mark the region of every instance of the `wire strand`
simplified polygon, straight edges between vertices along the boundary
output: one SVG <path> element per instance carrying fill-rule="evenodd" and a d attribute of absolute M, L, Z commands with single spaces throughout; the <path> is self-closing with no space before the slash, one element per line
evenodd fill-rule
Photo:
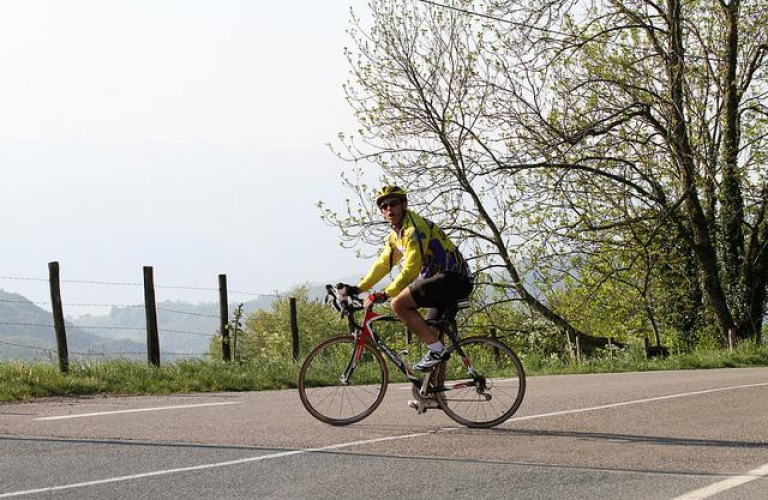
<path fill-rule="evenodd" d="M 539 27 L 531 26 L 518 22 L 493 16 L 491 15 L 465 9 L 437 2 L 429 0 L 418 0 L 424 3 L 436 7 L 454 11 L 473 16 L 479 17 L 490 20 L 519 27 L 530 28 L 546 33 L 561 35 L 565 33 L 558 31 Z"/>
<path fill-rule="evenodd" d="M 27 345 L 10 342 L 2 341 L 0 341 L 0 344 L 13 346 L 31 349 L 34 350 L 44 351 L 51 352 L 55 352 L 57 351 L 51 349 L 43 348 Z"/>
<path fill-rule="evenodd" d="M 144 283 L 128 282 L 116 282 L 79 279 L 62 279 L 60 283 L 68 283 L 87 284 L 113 286 L 139 286 L 143 287 Z M 219 288 L 209 287 L 174 285 L 161 285 L 155 284 L 153 288 L 160 289 L 195 290 L 196 291 L 213 291 L 218 292 Z M 270 293 L 270 294 L 246 291 L 228 290 L 229 294 L 253 296 L 256 297 L 267 297 L 280 298 L 279 294 Z M 13 276 L 0 276 L 0 279 L 42 282 L 49 282 L 50 279 Z"/>
<path fill-rule="evenodd" d="M 158 332 L 160 333 L 164 333 L 183 334 L 196 336 L 207 337 L 213 337 L 219 335 L 216 333 L 211 334 L 199 332 L 193 332 L 181 330 L 165 329 L 159 329 Z"/>
<path fill-rule="evenodd" d="M 217 319 L 221 318 L 219 316 L 207 314 L 200 313 L 196 313 L 183 311 L 171 309 L 158 307 L 157 310 L 179 314 L 195 316 L 200 317 L 204 317 Z"/>
<path fill-rule="evenodd" d="M 50 324 L 46 324 L 26 323 L 22 323 L 4 322 L 0 322 L 0 325 L 15 326 L 24 326 L 39 327 L 43 327 L 54 328 L 54 325 Z"/>

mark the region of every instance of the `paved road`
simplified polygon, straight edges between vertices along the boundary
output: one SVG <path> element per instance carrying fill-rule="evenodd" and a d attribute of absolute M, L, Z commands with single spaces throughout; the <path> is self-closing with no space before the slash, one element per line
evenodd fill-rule
<path fill-rule="evenodd" d="M 203 394 L 156 397 L 54 399 L 23 404 L 0 405 L 0 499 L 179 498 L 392 498 L 426 499 L 442 493 L 455 498 L 534 499 L 765 500 L 768 495 L 768 368 L 530 378 L 525 403 L 514 418 L 494 430 L 472 430 L 459 427 L 438 411 L 419 416 L 405 406 L 410 390 L 403 386 L 392 386 L 382 406 L 366 421 L 344 428 L 332 428 L 312 419 L 301 406 L 296 391 Z"/>

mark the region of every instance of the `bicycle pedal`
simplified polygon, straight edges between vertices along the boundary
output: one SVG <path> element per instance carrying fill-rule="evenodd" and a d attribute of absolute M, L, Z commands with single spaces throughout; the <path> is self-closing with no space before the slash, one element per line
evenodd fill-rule
<path fill-rule="evenodd" d="M 408 401 L 408 406 L 412 409 L 416 410 L 418 414 L 424 414 L 429 409 L 433 409 L 440 408 L 436 401 L 432 400 L 425 400 L 421 401 L 414 399 Z"/>
<path fill-rule="evenodd" d="M 408 402 L 408 406 L 412 409 L 416 410 L 417 414 L 421 415 L 425 413 L 427 409 L 425 405 L 422 405 L 419 401 L 415 400 L 409 400 Z"/>

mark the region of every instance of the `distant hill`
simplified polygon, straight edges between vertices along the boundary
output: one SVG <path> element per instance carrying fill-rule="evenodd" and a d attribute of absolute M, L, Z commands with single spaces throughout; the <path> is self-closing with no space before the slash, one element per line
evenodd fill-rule
<path fill-rule="evenodd" d="M 86 315 L 66 320 L 68 347 L 72 358 L 100 359 L 93 353 L 146 359 L 146 314 L 142 303 L 134 306 L 112 307 L 107 315 Z M 0 361 L 11 359 L 54 359 L 56 355 L 56 343 L 51 312 L 44 310 L 21 295 L 0 290 Z M 173 359 L 183 356 L 201 356 L 207 354 L 211 337 L 218 334 L 220 327 L 218 302 L 194 303 L 178 301 L 157 302 L 158 327 L 160 336 L 160 349 L 164 356 Z M 275 296 L 265 296 L 252 301 L 243 302 L 243 312 L 248 314 L 261 309 L 269 309 Z M 307 284 L 309 299 L 321 300 L 326 296 L 325 283 L 317 284 Z M 342 282 L 356 283 L 360 276 L 350 276 L 337 279 Z M 240 302 L 230 302 L 229 307 L 230 318 Z M 34 350 L 24 346 L 31 346 L 42 350 Z"/>
<path fill-rule="evenodd" d="M 188 302 L 172 301 L 164 301 L 156 303 L 161 352 L 196 355 L 201 355 L 208 352 L 211 337 L 217 334 L 220 328 L 219 304 L 214 302 L 193 304 Z M 135 307 L 113 307 L 107 315 L 87 315 L 71 320 L 76 326 L 97 331 L 103 337 L 114 340 L 129 340 L 144 345 L 146 341 L 146 313 L 144 307 L 140 305 Z M 243 303 L 243 311 L 247 314 L 259 309 L 269 308 L 273 298 L 264 297 L 257 300 Z M 229 303 L 230 317 L 240 303 Z"/>
<path fill-rule="evenodd" d="M 56 358 L 56 342 L 51 313 L 41 308 L 21 295 L 7 292 L 0 289 L 0 360 L 18 359 L 27 360 Z M 84 358 L 92 359 L 94 353 L 102 353 L 112 355 L 121 354 L 129 357 L 134 353 L 138 354 L 147 352 L 144 344 L 126 340 L 111 340 L 75 325 L 70 321 L 65 321 L 67 333 L 67 344 L 71 359 Z"/>

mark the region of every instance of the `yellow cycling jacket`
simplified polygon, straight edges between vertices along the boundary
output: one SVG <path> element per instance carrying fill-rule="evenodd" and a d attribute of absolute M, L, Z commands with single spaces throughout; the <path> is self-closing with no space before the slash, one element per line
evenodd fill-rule
<path fill-rule="evenodd" d="M 465 260 L 457 248 L 433 222 L 423 218 L 407 209 L 399 233 L 392 228 L 383 250 L 369 272 L 357 286 L 363 291 L 369 290 L 378 282 L 405 256 L 405 261 L 400 273 L 383 291 L 390 297 L 394 297 L 415 280 L 431 277 L 441 272 L 452 272 L 471 279 L 471 274 Z"/>

